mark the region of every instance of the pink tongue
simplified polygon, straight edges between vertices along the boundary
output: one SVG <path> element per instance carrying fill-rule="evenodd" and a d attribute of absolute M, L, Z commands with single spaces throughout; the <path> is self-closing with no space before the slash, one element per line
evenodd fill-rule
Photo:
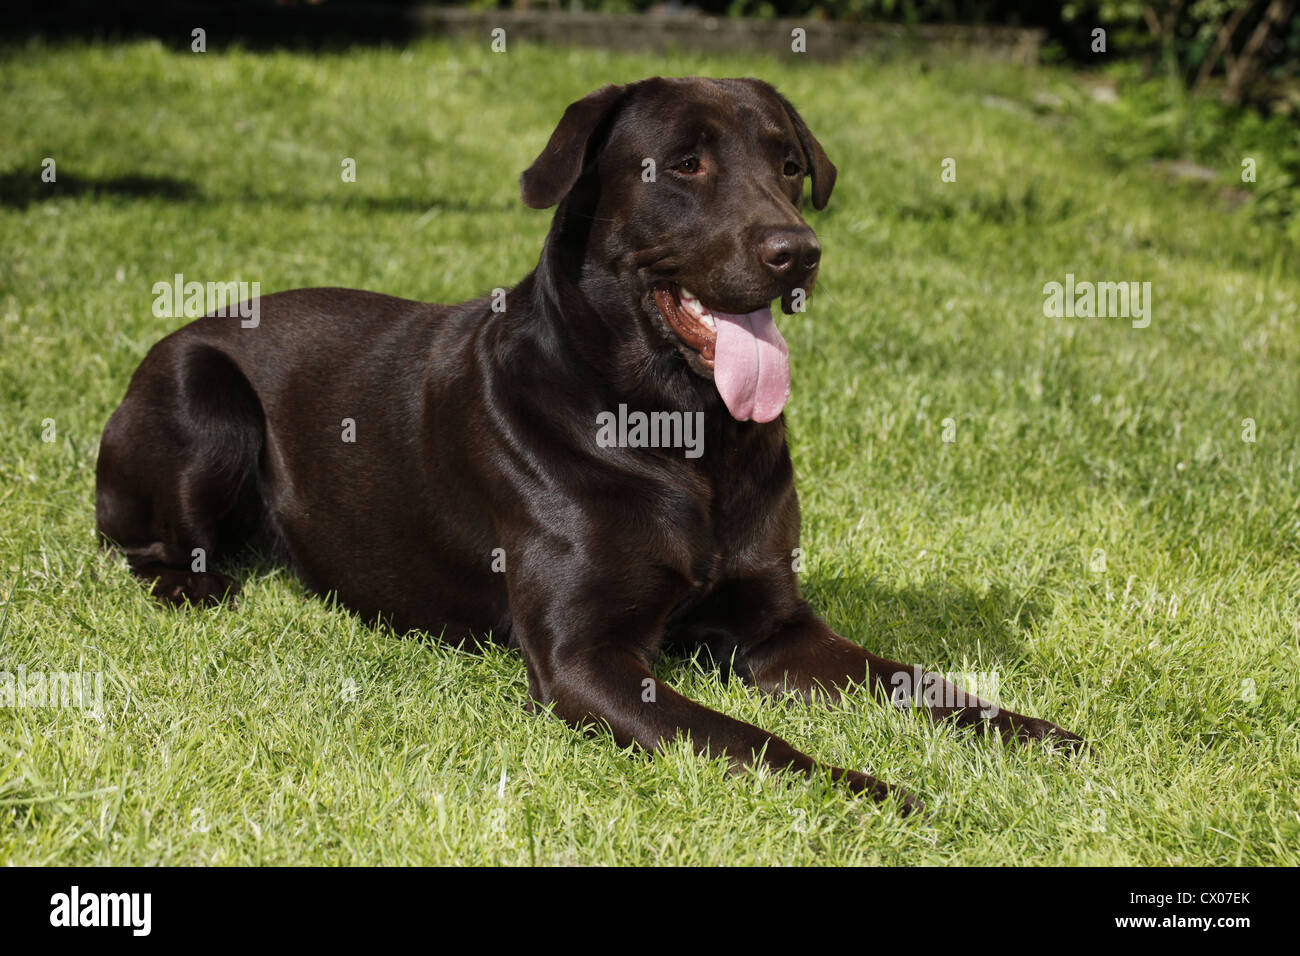
<path fill-rule="evenodd" d="M 732 416 L 740 421 L 770 422 L 780 415 L 789 395 L 790 377 L 787 345 L 776 327 L 770 308 L 766 307 L 747 314 L 735 315 L 715 311 L 716 331 L 714 378 L 716 386 Z"/>

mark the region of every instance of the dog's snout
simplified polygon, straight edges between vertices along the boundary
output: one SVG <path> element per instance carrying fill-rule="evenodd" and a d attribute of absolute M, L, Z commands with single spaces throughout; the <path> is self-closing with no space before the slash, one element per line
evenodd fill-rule
<path fill-rule="evenodd" d="M 792 284 L 804 281 L 819 265 L 821 249 L 813 230 L 806 228 L 782 228 L 770 230 L 761 241 L 759 251 L 760 258 L 767 271 L 783 283 Z"/>

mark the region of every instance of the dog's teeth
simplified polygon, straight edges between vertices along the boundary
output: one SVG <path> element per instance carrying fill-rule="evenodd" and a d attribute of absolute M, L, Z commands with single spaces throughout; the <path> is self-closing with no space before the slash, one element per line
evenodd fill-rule
<path fill-rule="evenodd" d="M 683 287 L 679 287 L 678 293 L 680 302 L 686 312 L 710 330 L 716 331 L 716 324 L 713 315 L 707 310 L 696 296 Z"/>

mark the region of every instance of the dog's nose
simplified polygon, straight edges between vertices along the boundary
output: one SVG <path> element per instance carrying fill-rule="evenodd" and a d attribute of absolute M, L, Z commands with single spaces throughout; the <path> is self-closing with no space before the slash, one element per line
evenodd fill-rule
<path fill-rule="evenodd" d="M 776 278 L 784 283 L 794 285 L 806 279 L 816 268 L 819 262 L 821 249 L 814 233 L 809 228 L 778 228 L 767 233 L 760 245 L 760 258 L 765 268 Z"/>

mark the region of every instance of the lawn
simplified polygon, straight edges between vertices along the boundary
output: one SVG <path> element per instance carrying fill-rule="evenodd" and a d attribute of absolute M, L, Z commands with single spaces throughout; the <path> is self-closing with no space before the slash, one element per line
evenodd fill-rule
<path fill-rule="evenodd" d="M 1300 864 L 1300 512 L 1299 508 L 1300 256 L 1293 236 L 1211 186 L 1179 184 L 1147 161 L 1119 162 L 1084 84 L 1066 72 L 1021 70 L 978 61 L 805 63 L 515 48 L 503 56 L 463 43 L 330 53 L 176 52 L 145 44 L 12 47 L 0 60 L 0 672 L 102 672 L 102 709 L 0 706 L 0 863 L 163 864 Z M 831 785 L 788 775 L 733 775 L 677 745 L 653 758 L 527 713 L 524 664 L 505 651 L 475 657 L 371 627 L 309 594 L 285 571 L 250 563 L 239 609 L 177 613 L 158 609 L 94 535 L 94 468 L 99 432 L 149 345 L 186 320 L 154 317 L 152 284 L 172 278 L 259 280 L 263 291 L 338 284 L 451 303 L 515 282 L 534 266 L 549 216 L 521 206 L 517 181 L 567 104 L 599 85 L 660 73 L 764 76 L 796 102 L 841 172 L 829 208 L 809 214 L 826 256 L 810 311 L 783 320 L 795 381 L 787 415 L 804 512 L 805 592 L 838 631 L 892 658 L 996 680 L 999 703 L 1079 731 L 1098 746 L 1083 758 L 970 738 L 868 700 L 828 710 L 777 704 L 695 660 L 664 659 L 660 675 L 694 699 L 772 730 L 811 754 L 910 786 L 933 812 L 906 820 Z M 1044 284 L 1077 280 L 1151 282 L 1150 322 L 1044 315 Z M 40 181 L 44 158 L 56 160 L 57 182 Z M 343 158 L 356 160 L 356 183 L 341 178 Z M 941 180 L 944 158 L 955 158 L 956 182 Z"/>

